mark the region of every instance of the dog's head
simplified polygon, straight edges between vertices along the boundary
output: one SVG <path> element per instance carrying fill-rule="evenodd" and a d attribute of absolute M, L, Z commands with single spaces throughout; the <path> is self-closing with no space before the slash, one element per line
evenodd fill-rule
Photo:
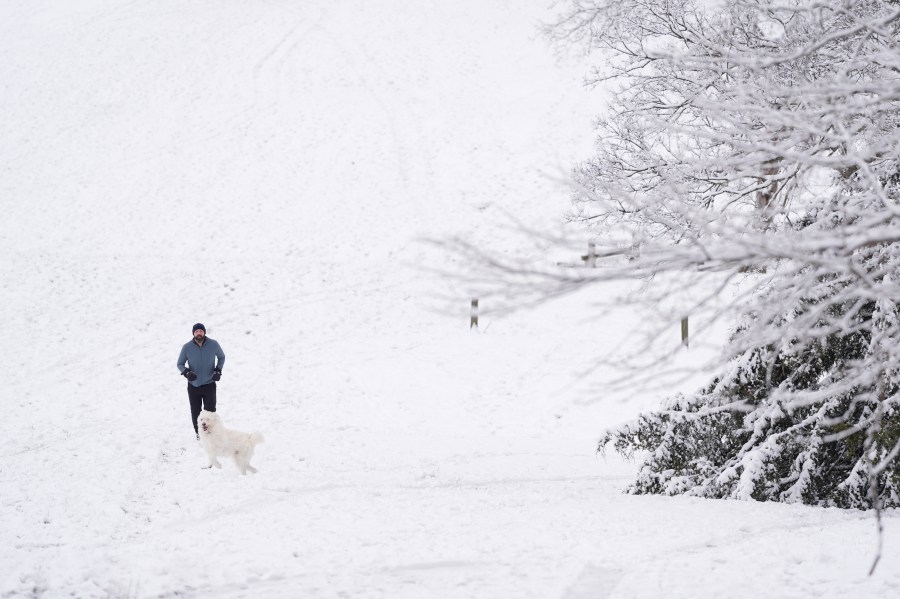
<path fill-rule="evenodd" d="M 214 412 L 203 410 L 198 418 L 198 426 L 201 431 L 205 433 L 212 433 L 216 427 L 220 425 L 221 421 L 218 415 Z"/>

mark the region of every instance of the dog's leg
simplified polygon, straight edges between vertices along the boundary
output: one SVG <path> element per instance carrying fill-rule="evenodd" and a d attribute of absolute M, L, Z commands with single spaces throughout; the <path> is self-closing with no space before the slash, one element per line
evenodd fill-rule
<path fill-rule="evenodd" d="M 214 466 L 217 468 L 221 468 L 221 465 L 218 460 L 214 452 L 209 452 L 208 450 L 207 454 L 209 465 L 205 468 L 211 468 Z"/>
<path fill-rule="evenodd" d="M 258 470 L 248 464 L 246 467 L 246 469 L 250 472 L 254 474 L 258 472 Z"/>
<path fill-rule="evenodd" d="M 233 458 L 236 465 L 238 469 L 242 475 L 246 474 L 247 463 L 243 456 L 239 452 L 235 451 Z"/>
<path fill-rule="evenodd" d="M 214 466 L 221 467 L 218 463 L 217 459 L 216 459 L 215 455 L 208 451 L 207 450 L 208 465 L 202 468 L 205 469 L 210 469 Z"/>

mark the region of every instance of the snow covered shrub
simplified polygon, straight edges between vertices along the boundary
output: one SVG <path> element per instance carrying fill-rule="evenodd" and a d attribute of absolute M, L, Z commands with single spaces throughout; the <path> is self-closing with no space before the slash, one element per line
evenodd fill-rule
<path fill-rule="evenodd" d="M 629 488 L 630 493 L 684 494 L 715 498 L 751 499 L 858 508 L 873 508 L 876 494 L 883 507 L 900 506 L 900 465 L 884 461 L 900 440 L 900 410 L 895 382 L 888 388 L 851 389 L 833 395 L 822 382 L 841 379 L 845 370 L 866 359 L 870 342 L 865 333 L 853 333 L 843 336 L 831 336 L 797 354 L 758 347 L 735 360 L 732 371 L 692 397 L 675 396 L 654 412 L 641 415 L 637 420 L 606 432 L 599 441 L 599 451 L 612 443 L 617 451 L 629 457 L 645 453 L 637 479 Z M 789 402 L 782 398 L 804 391 L 809 400 Z M 867 474 L 883 465 L 871 485 Z"/>

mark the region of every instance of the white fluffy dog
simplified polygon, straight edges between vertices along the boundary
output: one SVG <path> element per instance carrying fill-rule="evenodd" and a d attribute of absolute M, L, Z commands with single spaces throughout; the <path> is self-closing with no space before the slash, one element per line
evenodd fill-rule
<path fill-rule="evenodd" d="M 217 413 L 203 410 L 198 418 L 199 432 L 202 445 L 208 456 L 209 464 L 206 468 L 221 467 L 217 457 L 232 457 L 241 473 L 246 475 L 247 471 L 257 473 L 256 469 L 249 465 L 255 446 L 264 440 L 259 432 L 248 433 L 231 430 L 225 427 Z"/>

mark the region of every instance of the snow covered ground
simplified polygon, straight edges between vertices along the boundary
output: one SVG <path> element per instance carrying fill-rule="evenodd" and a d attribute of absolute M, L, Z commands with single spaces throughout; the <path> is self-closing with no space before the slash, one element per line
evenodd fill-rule
<path fill-rule="evenodd" d="M 441 256 L 419 239 L 455 235 L 500 251 L 519 251 L 501 227 L 510 212 L 530 223 L 552 222 L 566 209 L 567 193 L 552 178 L 588 152 L 598 95 L 580 88 L 581 64 L 557 62 L 536 33 L 537 21 L 551 17 L 546 0 L 304 0 L 4 0 L 0 5 L 0 311 L 3 321 L 0 349 L 0 597 L 523 597 L 571 599 L 610 597 L 896 597 L 900 591 L 900 513 L 886 513 L 885 557 L 874 576 L 866 576 L 878 542 L 871 514 L 793 506 L 622 495 L 635 465 L 595 456 L 594 441 L 602 429 L 637 413 L 652 397 L 604 398 L 602 369 L 582 379 L 593 358 L 622 344 L 635 316 L 592 317 L 589 296 L 577 297 L 503 318 L 484 316 L 479 331 L 468 330 L 469 289 L 428 273 Z M 228 426 L 265 433 L 254 462 L 260 474 L 241 477 L 231 463 L 210 472 L 191 429 L 186 393 L 174 363 L 194 321 L 202 321 L 227 354 L 218 410 Z M 437 297 L 459 299 L 442 313 Z"/>

